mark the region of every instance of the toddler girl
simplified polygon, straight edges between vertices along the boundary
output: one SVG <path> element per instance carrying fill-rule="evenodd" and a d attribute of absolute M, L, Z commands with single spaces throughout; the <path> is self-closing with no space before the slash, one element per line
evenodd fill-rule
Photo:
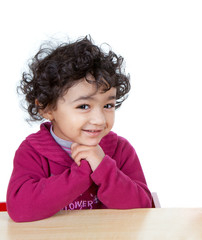
<path fill-rule="evenodd" d="M 28 104 L 27 108 L 32 120 L 40 120 L 47 119 L 46 123 L 42 123 L 38 132 L 30 135 L 23 141 L 17 150 L 14 159 L 14 166 L 7 193 L 7 205 L 8 213 L 13 220 L 18 222 L 31 221 L 47 218 L 61 210 L 88 209 L 102 209 L 111 208 L 116 209 L 147 208 L 152 206 L 151 194 L 148 189 L 142 169 L 135 151 L 128 141 L 111 131 L 114 123 L 115 109 L 121 106 L 130 89 L 129 78 L 123 72 L 122 66 L 123 58 L 110 51 L 107 53 L 95 45 L 88 36 L 75 42 L 60 45 L 55 48 L 41 48 L 32 60 L 29 73 L 23 73 L 20 89 L 25 96 Z"/>

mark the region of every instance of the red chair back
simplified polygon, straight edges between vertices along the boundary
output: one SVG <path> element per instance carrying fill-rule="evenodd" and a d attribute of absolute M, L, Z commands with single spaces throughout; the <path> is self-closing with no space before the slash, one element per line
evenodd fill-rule
<path fill-rule="evenodd" d="M 0 202 L 0 211 L 7 211 L 7 209 L 6 202 Z"/>

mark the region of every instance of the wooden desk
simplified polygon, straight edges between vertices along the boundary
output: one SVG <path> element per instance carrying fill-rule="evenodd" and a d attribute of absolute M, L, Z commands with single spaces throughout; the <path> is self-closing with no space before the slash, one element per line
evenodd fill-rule
<path fill-rule="evenodd" d="M 91 210 L 69 211 L 63 211 L 48 219 L 38 221 L 29 223 L 16 223 L 11 220 L 6 212 L 0 212 L 0 240 L 37 240 L 54 239 L 58 240 L 69 239 L 99 239 L 106 240 L 115 239 L 117 240 L 122 239 L 127 240 L 131 239 L 136 240 L 143 239 L 156 240 L 174 240 L 178 239 L 197 240 L 202 240 L 202 208 L 194 209 L 145 209 L 123 210 Z"/>

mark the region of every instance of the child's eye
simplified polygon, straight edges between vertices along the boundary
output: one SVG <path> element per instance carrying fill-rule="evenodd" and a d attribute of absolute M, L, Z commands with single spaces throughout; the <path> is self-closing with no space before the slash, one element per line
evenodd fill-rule
<path fill-rule="evenodd" d="M 115 106 L 114 104 L 113 104 L 107 104 L 103 107 L 109 109 L 116 107 Z"/>
<path fill-rule="evenodd" d="M 90 106 L 86 104 L 84 104 L 79 106 L 76 108 L 86 110 L 90 108 Z"/>

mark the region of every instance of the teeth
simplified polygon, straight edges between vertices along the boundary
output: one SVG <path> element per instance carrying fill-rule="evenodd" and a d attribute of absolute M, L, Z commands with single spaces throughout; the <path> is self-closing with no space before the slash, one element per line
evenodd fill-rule
<path fill-rule="evenodd" d="M 98 132 L 100 130 L 86 130 L 89 132 Z"/>

